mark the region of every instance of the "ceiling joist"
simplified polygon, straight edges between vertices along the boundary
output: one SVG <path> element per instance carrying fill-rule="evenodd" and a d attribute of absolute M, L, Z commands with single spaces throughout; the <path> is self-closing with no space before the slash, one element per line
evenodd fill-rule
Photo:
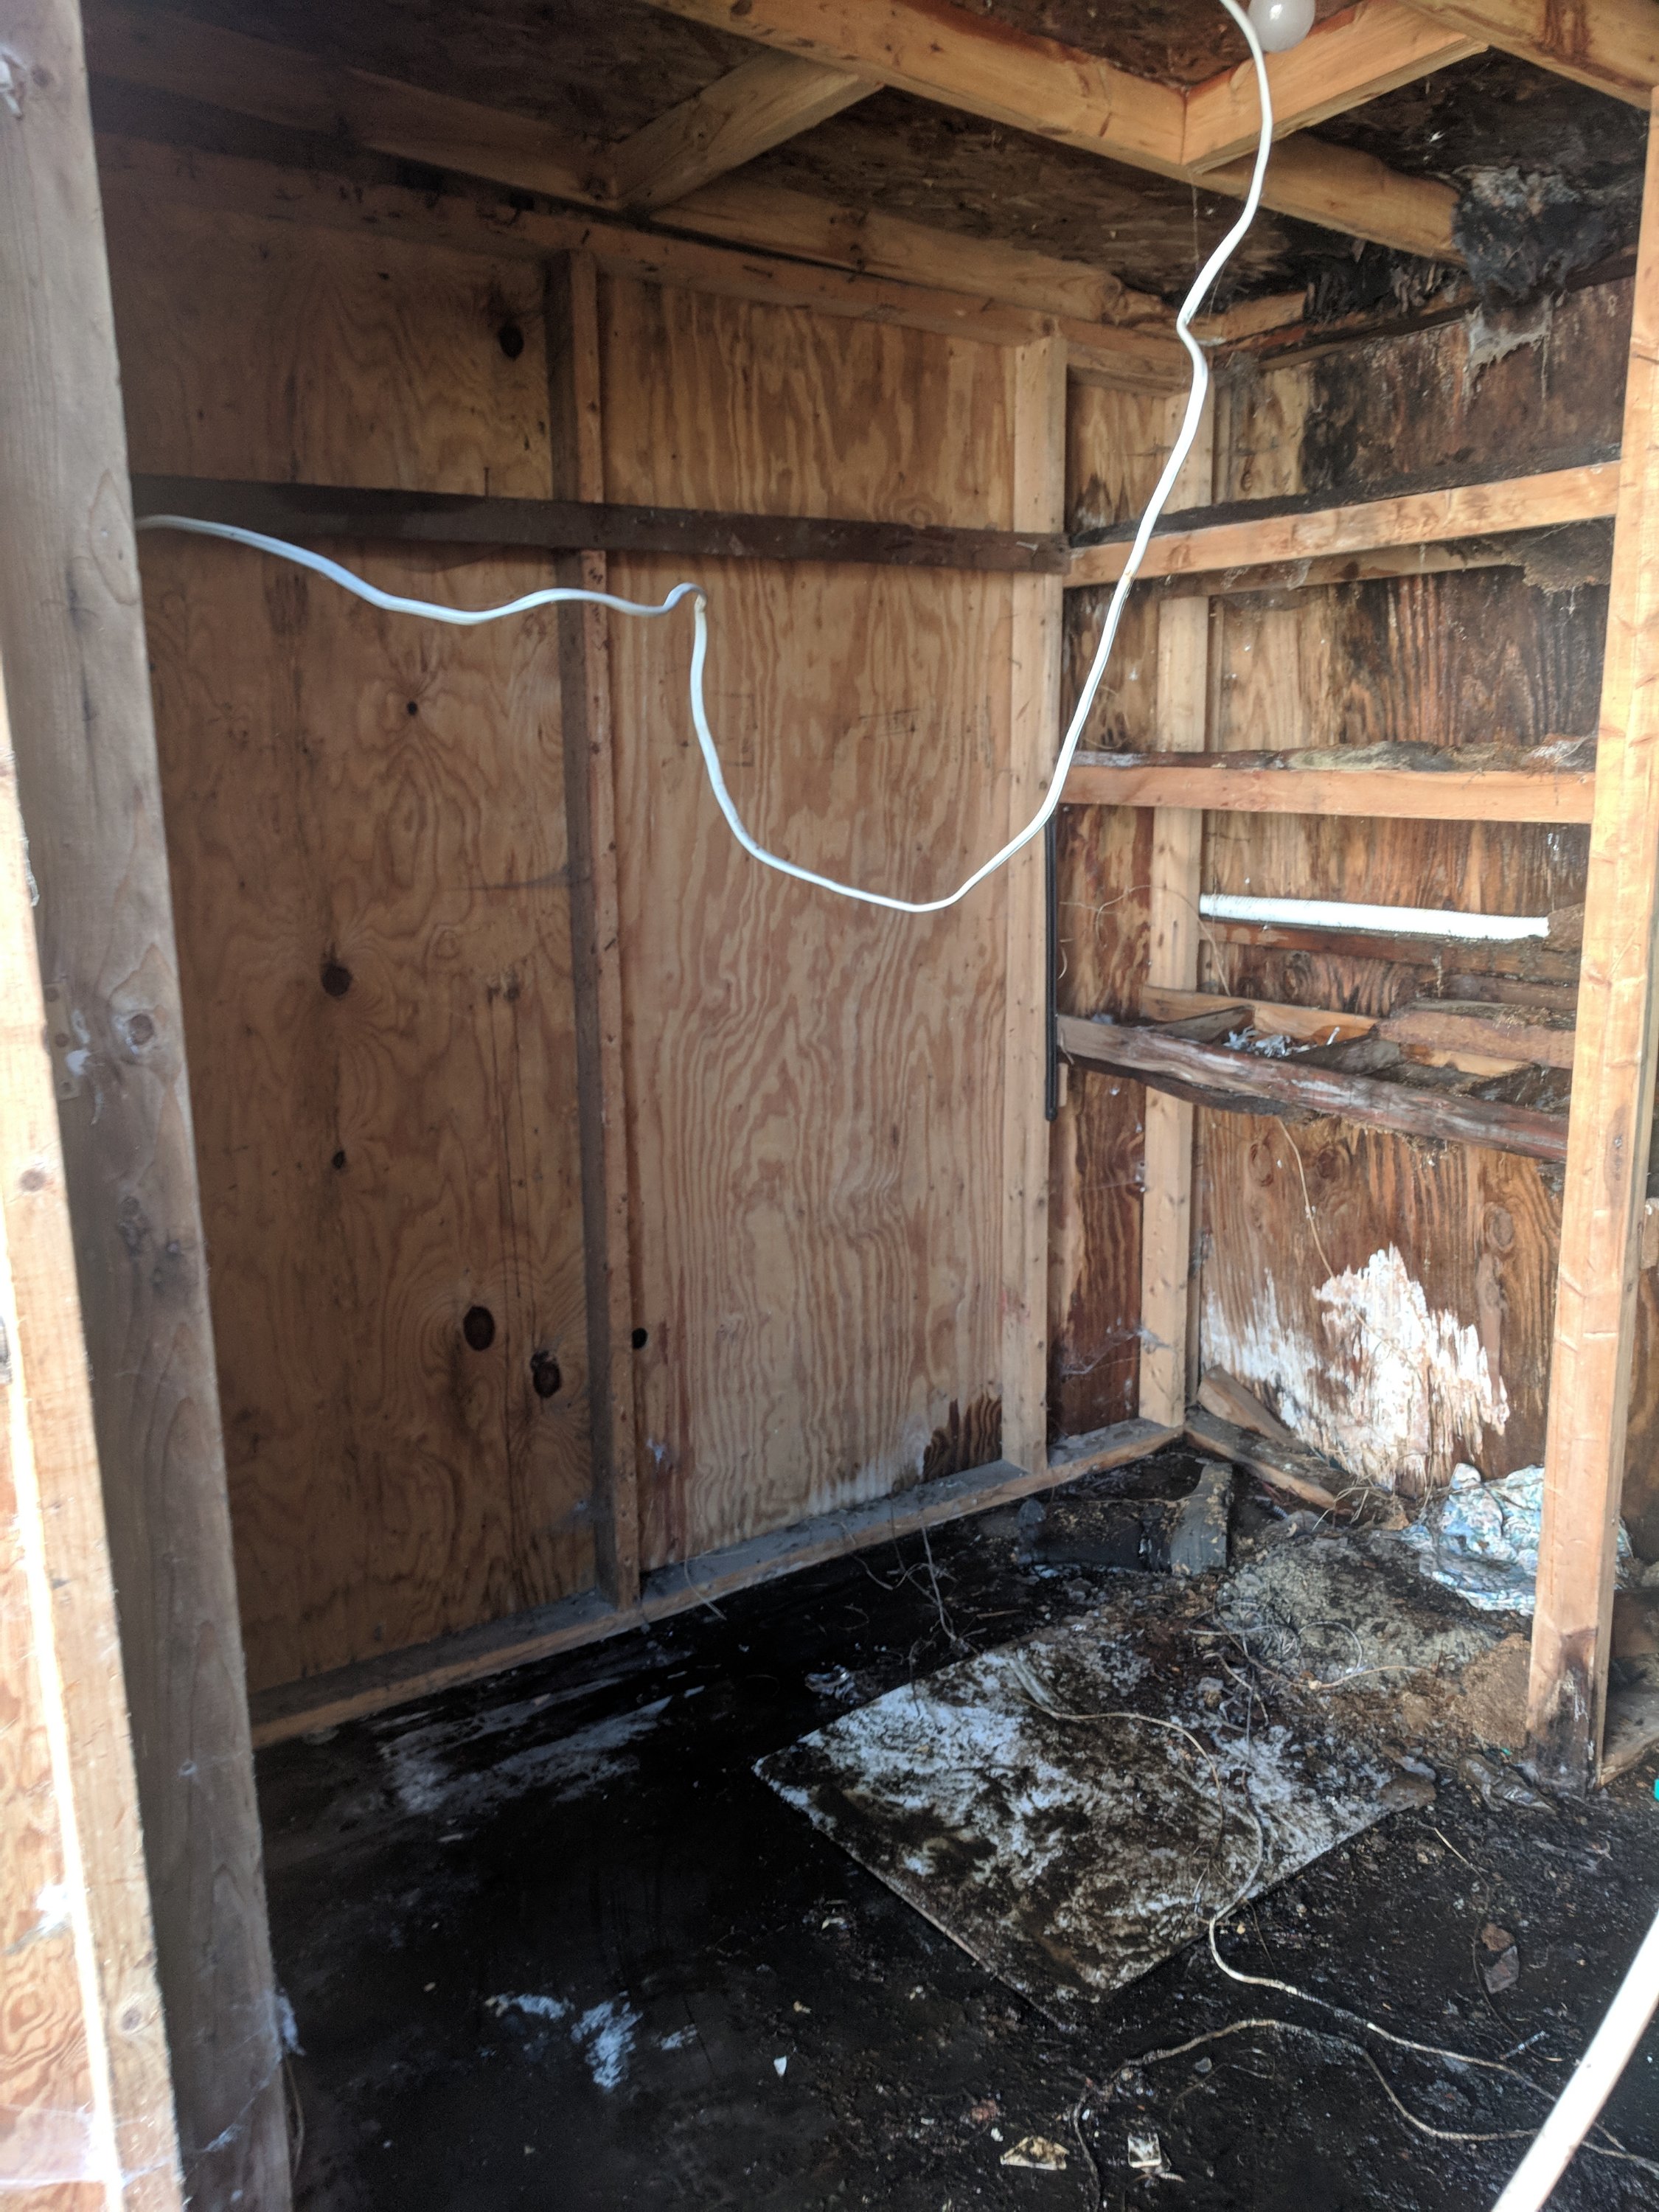
<path fill-rule="evenodd" d="M 1310 126 L 1484 51 L 1485 40 L 1395 0 L 1358 0 L 1358 4 L 1320 25 L 1300 46 L 1267 60 L 1277 137 Z M 1186 99 L 1184 157 L 1188 167 L 1200 172 L 1255 153 L 1260 125 L 1255 69 L 1249 61 L 1193 88 Z"/>
<path fill-rule="evenodd" d="M 1414 0 L 1421 13 L 1546 70 L 1646 109 L 1659 82 L 1659 0 Z"/>
<path fill-rule="evenodd" d="M 839 113 L 874 89 L 866 79 L 783 53 L 763 52 L 607 151 L 609 198 L 622 206 L 643 210 L 678 202 L 706 184 Z"/>
<path fill-rule="evenodd" d="M 926 0 L 748 0 L 739 14 L 727 0 L 651 0 L 664 10 L 1095 155 L 1183 180 L 1194 179 L 1188 147 L 1188 97 L 1176 89 L 1131 76 L 1096 56 Z M 1451 230 L 1455 193 L 1434 179 L 1399 177 L 1371 156 L 1293 137 L 1279 148 L 1262 195 L 1274 210 L 1418 255 L 1455 262 Z M 1291 106 L 1328 115 L 1407 80 L 1472 49 L 1462 33 L 1448 46 L 1443 30 L 1421 25 L 1401 0 L 1375 0 L 1321 34 L 1311 69 L 1293 52 L 1273 66 Z M 1237 114 L 1230 100 L 1213 109 L 1212 143 L 1224 153 L 1237 138 Z M 1196 179 L 1222 192 L 1244 191 L 1249 170 L 1227 163 Z M 1323 66 L 1331 82 L 1317 97 L 1314 82 Z"/>

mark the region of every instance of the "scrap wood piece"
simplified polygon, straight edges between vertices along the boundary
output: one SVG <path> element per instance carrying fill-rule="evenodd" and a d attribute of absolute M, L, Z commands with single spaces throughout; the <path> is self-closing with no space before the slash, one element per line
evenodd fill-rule
<path fill-rule="evenodd" d="M 1206 1370 L 1199 1386 L 1198 1402 L 1204 1410 L 1218 1419 L 1270 1440 L 1296 1447 L 1299 1443 L 1294 1431 L 1281 1421 L 1255 1393 L 1224 1369 L 1212 1366 Z"/>
<path fill-rule="evenodd" d="M 1343 1469 L 1295 1441 L 1286 1442 L 1249 1431 L 1199 1407 L 1189 1408 L 1186 1425 L 1187 1438 L 1200 1449 L 1226 1456 L 1258 1476 L 1265 1484 L 1304 1505 L 1344 1520 L 1364 1519 L 1370 1525 L 1404 1526 L 1407 1516 L 1394 1495 L 1348 1476 Z"/>
<path fill-rule="evenodd" d="M 1206 1461 L 1201 1467 L 1199 1482 L 1183 1501 L 1170 1539 L 1170 1571 L 1179 1576 L 1194 1576 L 1226 1566 L 1233 1478 L 1231 1463 L 1224 1461 Z"/>
<path fill-rule="evenodd" d="M 1433 1140 L 1461 1142 L 1561 1164 L 1566 1158 L 1566 1116 L 1443 1091 L 1170 1036 L 1155 1030 L 1062 1015 L 1058 1023 L 1060 1048 L 1071 1060 L 1109 1068 L 1158 1088 L 1236 1110 L 1293 1119 L 1322 1115 Z"/>

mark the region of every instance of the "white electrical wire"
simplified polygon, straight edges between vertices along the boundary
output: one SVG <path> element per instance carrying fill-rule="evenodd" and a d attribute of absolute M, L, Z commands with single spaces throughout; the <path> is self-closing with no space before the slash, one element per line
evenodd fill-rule
<path fill-rule="evenodd" d="M 1610 2095 L 1659 2003 L 1659 1917 L 1656 1917 L 1601 2024 L 1542 2128 L 1493 2208 L 1493 2212 L 1540 2212 Z"/>
<path fill-rule="evenodd" d="M 1273 111 L 1263 50 L 1255 28 L 1237 0 L 1218 0 L 1247 40 L 1255 69 L 1261 108 L 1259 143 L 1251 179 L 1240 216 L 1206 260 L 1176 316 L 1176 330 L 1193 363 L 1193 380 L 1182 427 L 1143 516 L 1109 604 L 1098 646 L 1064 738 L 1045 799 L 1027 825 L 945 896 L 915 902 L 839 882 L 763 848 L 745 827 L 729 793 L 706 711 L 703 689 L 708 638 L 708 599 L 701 586 L 686 582 L 675 586 L 658 606 L 576 587 L 543 588 L 493 609 L 460 610 L 384 592 L 344 568 L 307 549 L 234 526 L 167 514 L 140 520 L 139 529 L 173 529 L 222 538 L 281 557 L 316 573 L 381 609 L 466 627 L 501 619 L 544 605 L 576 601 L 595 604 L 636 618 L 665 616 L 690 594 L 694 606 L 694 639 L 689 684 L 692 718 L 714 795 L 735 839 L 757 862 L 818 889 L 910 915 L 939 912 L 959 902 L 1040 834 L 1054 814 L 1114 647 L 1124 605 L 1153 532 L 1196 436 L 1211 380 L 1208 362 L 1190 329 L 1191 321 L 1255 218 L 1272 147 Z"/>

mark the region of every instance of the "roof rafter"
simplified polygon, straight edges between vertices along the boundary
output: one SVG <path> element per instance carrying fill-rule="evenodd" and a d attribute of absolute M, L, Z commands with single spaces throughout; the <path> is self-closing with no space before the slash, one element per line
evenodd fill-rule
<path fill-rule="evenodd" d="M 1196 177 L 1188 154 L 1188 95 L 1119 70 L 1099 57 L 966 13 L 941 0 L 748 0 L 739 14 L 727 0 L 651 0 L 665 11 L 1097 155 L 1225 192 L 1244 191 L 1249 171 L 1229 163 Z M 1451 238 L 1455 192 L 1435 179 L 1401 177 L 1375 159 L 1350 149 L 1291 138 L 1280 146 L 1264 190 L 1264 203 L 1279 212 L 1434 259 L 1460 260 Z M 1413 23 L 1403 0 L 1372 0 L 1363 14 L 1342 21 L 1321 52 L 1338 57 L 1334 79 L 1346 86 L 1337 106 L 1352 106 L 1378 91 L 1441 63 L 1426 58 L 1469 50 L 1462 33 L 1449 50 L 1443 35 Z M 1285 81 L 1311 116 L 1314 82 L 1292 52 Z M 1225 152 L 1235 127 L 1231 112 L 1218 125 L 1215 143 Z M 1363 50 L 1373 56 L 1370 78 L 1357 59 Z"/>
<path fill-rule="evenodd" d="M 866 78 L 783 53 L 763 51 L 607 151 L 610 196 L 620 205 L 643 210 L 678 201 L 703 185 L 840 112 L 874 89 Z"/>
<path fill-rule="evenodd" d="M 1645 109 L 1659 81 L 1659 0 L 1413 0 L 1423 14 L 1553 72 Z"/>
<path fill-rule="evenodd" d="M 1296 49 L 1267 58 L 1277 138 L 1317 123 L 1483 52 L 1486 41 L 1451 23 L 1439 21 L 1402 0 L 1358 0 L 1358 4 L 1318 26 Z M 1202 171 L 1254 152 L 1259 133 L 1257 96 L 1254 67 L 1248 62 L 1196 86 L 1187 94 L 1184 155 L 1189 167 Z"/>

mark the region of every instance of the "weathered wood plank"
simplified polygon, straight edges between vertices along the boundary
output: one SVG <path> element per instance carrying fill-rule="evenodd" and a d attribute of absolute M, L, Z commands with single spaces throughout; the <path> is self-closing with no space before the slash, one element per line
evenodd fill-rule
<path fill-rule="evenodd" d="M 1467 754 L 1448 748 L 1442 766 L 1374 766 L 1359 748 L 1353 765 L 1337 762 L 1332 754 L 1230 752 L 1187 764 L 1158 756 L 1079 752 L 1062 794 L 1066 804 L 1196 808 L 1206 811 L 1411 820 L 1586 823 L 1591 819 L 1595 787 L 1593 768 L 1466 765 Z"/>
<path fill-rule="evenodd" d="M 1413 0 L 1423 14 L 1553 72 L 1644 108 L 1659 82 L 1659 19 L 1650 0 L 1582 0 L 1578 6 L 1563 8 L 1557 0 Z"/>
<path fill-rule="evenodd" d="M 571 929 L 581 1174 L 589 1434 L 594 1505 L 595 1570 L 599 1593 L 613 1606 L 629 1607 L 639 1590 L 638 1445 L 632 1345 L 633 1316 L 616 824 L 613 708 L 606 611 L 591 605 L 562 608 L 559 624 L 565 802 L 570 853 Z M 604 447 L 597 272 L 590 256 L 573 255 L 550 269 L 547 310 L 553 482 L 590 504 L 604 499 Z M 557 567 L 558 581 L 596 592 L 609 589 L 605 556 L 592 550 L 563 556 Z"/>
<path fill-rule="evenodd" d="M 0 131 L 0 638 L 21 805 L 36 885 L 40 964 L 58 1017 L 86 1054 L 74 1095 L 59 1096 L 64 1164 L 122 1639 L 118 1654 L 102 1638 L 97 1668 L 125 1675 L 186 2187 L 198 2203 L 286 2207 L 290 2190 L 271 1978 L 182 1019 L 106 251 L 75 0 L 19 0 L 7 10 L 4 40 L 14 92 Z"/>
<path fill-rule="evenodd" d="M 1566 1158 L 1566 1128 L 1563 1117 L 1486 1100 L 1419 1089 L 1170 1036 L 1153 1030 L 1061 1017 L 1061 1050 L 1082 1064 L 1110 1068 L 1149 1084 L 1180 1085 L 1177 1095 L 1200 1096 L 1213 1104 L 1227 1096 L 1264 1103 L 1261 1109 L 1272 1114 L 1276 1106 L 1340 1118 L 1442 1142 L 1464 1142 L 1559 1164 Z"/>
<path fill-rule="evenodd" d="M 407 1703 L 437 1691 L 609 1638 L 797 1571 L 1021 1499 L 1087 1474 L 1130 1462 L 1159 1449 L 1179 1432 L 1133 1419 L 1086 1438 L 1086 1452 L 1034 1471 L 999 1462 L 930 1480 L 895 1498 L 813 1518 L 758 1539 L 657 1570 L 646 1579 L 638 1604 L 625 1609 L 612 1607 L 592 1593 L 420 1648 L 265 1693 L 254 1701 L 254 1739 L 259 1747 Z"/>
<path fill-rule="evenodd" d="M 640 210 L 658 208 L 682 200 L 698 187 L 842 112 L 874 89 L 866 79 L 783 53 L 763 52 L 608 150 L 604 156 L 609 198 Z"/>
<path fill-rule="evenodd" d="M 1188 572 L 1222 570 L 1527 530 L 1610 516 L 1617 510 L 1620 481 L 1618 463 L 1606 462 L 1544 472 L 1532 477 L 1419 493 L 1309 511 L 1299 500 L 1297 511 L 1192 527 L 1185 516 L 1169 517 L 1150 543 L 1139 574 L 1148 580 Z M 1102 543 L 1074 551 L 1068 579 L 1069 587 L 1115 582 L 1123 571 L 1128 549 L 1124 543 Z"/>
<path fill-rule="evenodd" d="M 1606 1699 L 1613 1572 L 1632 1386 L 1641 1218 L 1648 1168 L 1656 1060 L 1656 935 L 1659 931 L 1659 122 L 1651 127 L 1632 331 L 1619 501 L 1601 697 L 1596 799 L 1587 881 L 1570 1144 L 1563 1211 L 1528 1724 L 1534 1757 L 1553 1778 L 1571 1787 L 1589 1787 L 1599 1759 Z"/>
<path fill-rule="evenodd" d="M 1021 532 L 811 516 L 747 514 L 567 499 L 465 495 L 407 489 L 139 474 L 132 486 L 138 516 L 173 513 L 311 542 L 340 537 L 423 544 L 667 554 L 717 558 L 951 568 L 1018 574 L 1063 575 L 1069 557 L 1063 538 L 1054 528 Z"/>
<path fill-rule="evenodd" d="M 1493 1073 L 1528 1063 L 1570 1069 L 1575 1036 L 1570 1016 L 1553 1023 L 1530 1017 L 1523 1007 L 1460 1006 L 1446 1007 L 1427 1000 L 1382 1017 L 1340 1012 L 1326 1007 L 1258 1000 L 1239 1000 L 1237 1011 L 1263 1035 L 1285 1035 L 1304 1042 L 1322 1044 L 1375 1034 L 1401 1044 L 1420 1046 L 1481 1073 Z M 1139 1011 L 1157 1022 L 1179 1021 L 1233 1005 L 1231 994 L 1143 987 Z"/>
<path fill-rule="evenodd" d="M 1046 888 L 1043 842 L 1039 837 L 1015 858 L 1007 869 L 1003 1070 L 1002 1457 L 1033 1472 L 1043 1466 L 1048 1437 L 1049 1130 L 1043 1111 L 1048 1056 Z M 1053 775 L 1060 737 L 1063 592 L 1058 580 L 1018 579 L 1011 586 L 1008 835 L 1016 834 L 1033 815 Z M 1016 530 L 1057 532 L 1064 520 L 1066 386 L 1064 341 L 1052 338 L 1013 355 L 1012 518 Z"/>

